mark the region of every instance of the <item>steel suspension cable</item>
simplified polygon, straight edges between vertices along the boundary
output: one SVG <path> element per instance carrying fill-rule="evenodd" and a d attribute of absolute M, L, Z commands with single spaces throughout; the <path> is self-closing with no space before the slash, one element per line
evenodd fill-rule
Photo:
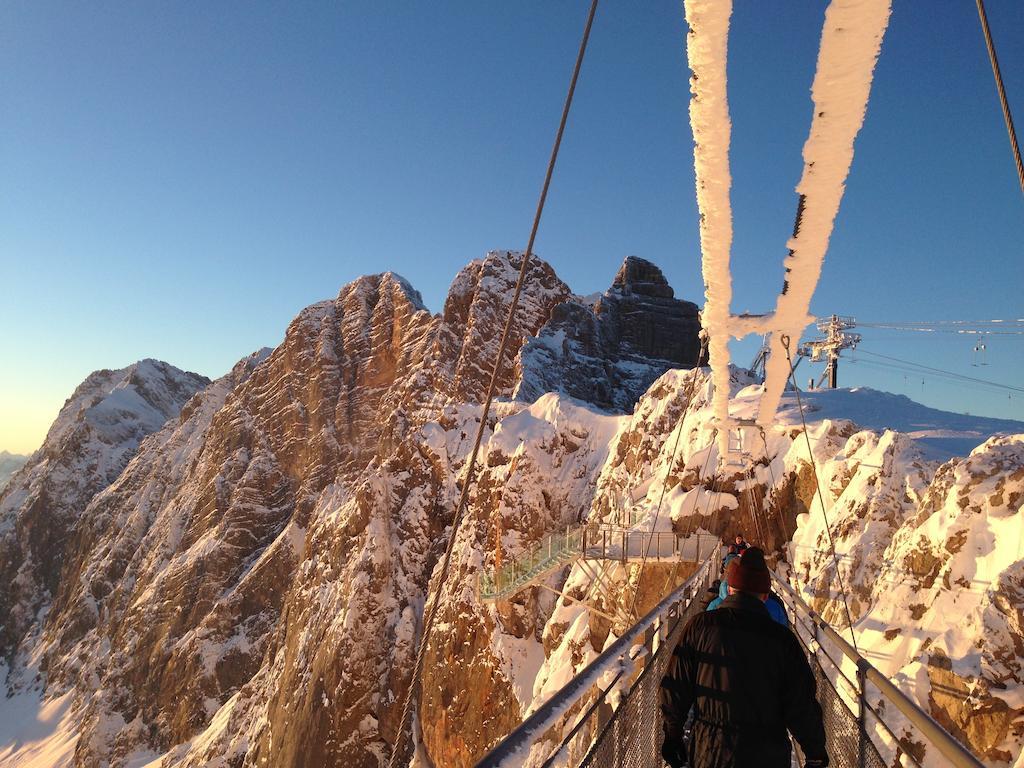
<path fill-rule="evenodd" d="M 695 560 L 699 566 L 700 560 L 700 535 L 697 531 L 697 506 L 699 493 L 695 493 L 690 515 L 692 522 L 684 526 L 684 541 L 696 533 L 697 537 L 697 549 Z M 701 482 L 706 473 L 714 447 L 717 434 L 717 428 L 713 428 L 706 458 L 697 478 L 698 482 L 694 490 L 703 487 Z M 681 557 L 675 563 L 660 593 L 666 594 L 677 578 Z M 712 494 L 708 492 L 703 516 L 709 516 Z"/>
<path fill-rule="evenodd" d="M 396 736 L 389 762 L 389 768 L 398 768 L 405 753 L 406 728 L 410 718 L 412 702 L 421 676 L 426 649 L 445 585 L 458 533 L 465 514 L 479 451 L 503 360 L 507 351 L 515 314 L 523 287 L 549 188 L 591 31 L 598 0 L 592 0 L 548 163 L 514 293 L 510 305 L 486 394 L 479 425 L 465 475 L 463 485 L 439 573 L 436 595 L 426 614 L 409 686 L 406 693 Z"/>
<path fill-rule="evenodd" d="M 753 469 L 753 464 L 751 461 L 746 468 L 744 484 L 746 486 L 744 490 L 751 513 L 751 517 L 754 523 L 761 541 L 761 546 L 762 550 L 767 546 L 768 532 L 767 522 L 763 514 L 763 509 L 758 507 L 753 489 L 755 479 Z"/>
<path fill-rule="evenodd" d="M 767 466 L 771 480 L 771 485 L 773 496 L 775 492 L 776 480 L 772 466 L 772 461 L 768 456 L 768 447 L 764 430 L 762 427 L 759 431 L 764 449 L 766 459 L 768 462 Z M 785 522 L 785 517 L 780 507 L 777 511 L 782 532 L 785 544 L 791 541 L 789 532 Z"/>
<path fill-rule="evenodd" d="M 790 339 L 788 335 L 783 335 L 780 340 L 785 350 L 790 373 L 790 377 L 795 392 L 804 435 L 813 473 L 818 498 L 821 509 L 836 575 L 839 582 L 844 609 L 851 635 L 851 639 L 854 649 L 859 652 L 848 603 L 846 590 L 839 563 L 823 496 L 815 459 L 808 432 L 800 392 L 795 377 L 795 372 L 790 351 Z"/>
<path fill-rule="evenodd" d="M 717 427 L 712 429 L 712 441 L 709 445 L 707 455 L 698 476 L 698 486 L 694 487 L 701 487 L 701 482 L 706 475 L 711 456 L 713 453 L 713 442 L 717 434 Z M 694 502 L 691 508 L 691 520 L 688 525 L 684 525 L 684 532 L 687 536 L 691 536 L 696 532 L 697 524 L 697 517 L 696 513 L 697 503 L 697 496 L 695 493 Z M 706 504 L 705 515 L 709 511 Z M 709 491 L 708 499 L 711 495 Z"/>
<path fill-rule="evenodd" d="M 987 49 L 994 75 L 998 94 L 1009 137 L 1012 152 L 1022 192 L 1024 194 L 1024 164 L 1023 164 L 1012 117 L 1006 96 L 1000 69 L 985 10 L 983 0 L 976 0 L 977 8 Z"/>
<path fill-rule="evenodd" d="M 692 402 L 698 376 L 698 368 L 694 367 L 691 371 L 691 375 L 686 400 L 677 425 L 675 439 L 664 482 L 661 489 L 658 502 L 647 543 L 642 556 L 640 570 L 635 587 L 632 591 L 630 606 L 627 616 L 632 620 L 642 577 L 651 545 L 654 539 L 657 524 L 667 488 L 668 480 L 673 470 L 678 450 L 686 415 Z M 698 364 L 706 351 L 706 340 L 701 345 L 697 360 Z"/>

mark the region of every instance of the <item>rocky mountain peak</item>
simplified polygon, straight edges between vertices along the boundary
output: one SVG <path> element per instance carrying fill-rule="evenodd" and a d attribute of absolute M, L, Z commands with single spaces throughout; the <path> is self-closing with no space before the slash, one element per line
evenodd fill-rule
<path fill-rule="evenodd" d="M 632 255 L 625 259 L 610 287 L 593 304 L 575 298 L 556 306 L 548 322 L 524 348 L 520 358 L 520 382 L 515 396 L 530 402 L 548 391 L 561 392 L 604 409 L 630 413 L 636 401 L 661 374 L 673 367 L 689 368 L 698 364 L 700 323 L 696 304 L 675 299 L 673 290 L 657 265 Z"/>
<path fill-rule="evenodd" d="M 323 617 L 306 591 L 293 592 L 296 581 L 323 595 L 341 589 L 340 598 L 353 609 L 360 600 L 385 623 L 372 632 L 375 637 L 393 637 L 392 614 L 364 589 L 365 546 L 374 551 L 373 585 L 384 577 L 405 601 L 423 593 L 446 517 L 423 489 L 452 482 L 437 455 L 409 447 L 423 423 L 482 399 L 523 255 L 498 250 L 468 265 L 455 277 L 443 314 L 431 315 L 410 283 L 393 273 L 363 276 L 342 287 L 335 298 L 306 307 L 290 324 L 280 347 L 244 358 L 226 375 L 190 398 L 178 418 L 153 435 L 113 484 L 94 496 L 74 528 L 68 528 L 67 578 L 36 593 L 40 605 L 56 594 L 46 622 L 47 674 L 56 686 L 74 686 L 81 675 L 92 675 L 111 696 L 82 710 L 80 728 L 90 758 L 120 764 L 137 737 L 124 734 L 108 743 L 104 729 L 111 718 L 142 719 L 159 738 L 141 740 L 159 749 L 188 740 L 208 717 L 210 702 L 222 703 L 273 661 L 280 692 L 259 701 L 271 711 L 288 697 L 322 709 L 323 697 L 313 689 L 287 687 L 292 674 L 308 675 L 307 660 L 336 672 L 338 658 L 371 659 L 375 651 L 357 625 L 336 634 L 324 648 L 299 646 L 280 616 L 308 615 L 317 625 Z M 509 359 L 572 292 L 544 261 L 532 259 L 513 324 Z M 113 405 L 123 406 L 139 391 L 153 389 L 148 363 L 135 372 L 100 372 L 79 389 L 90 394 L 89 414 L 117 390 Z M 329 741 L 318 729 L 326 720 L 307 734 L 265 743 L 275 765 L 292 753 L 302 765 Z M 407 509 L 384 521 L 374 510 L 378 477 L 394 485 L 396 503 L 409 496 Z M 137 650 L 111 666 L 92 658 L 91 649 L 117 635 Z M 319 552 L 346 576 L 336 583 L 303 557 L 306 550 Z M 380 535 L 377 524 L 407 526 L 412 507 L 420 509 L 425 528 Z M 510 395 L 516 378 L 511 359 L 499 373 L 499 394 Z M 343 697 L 332 708 L 333 727 L 349 732 Z M 399 548 L 402 564 L 393 564 L 380 545 Z M 391 709 L 380 704 L 369 710 L 383 719 Z M 354 727 L 366 727 L 361 713 Z"/>
<path fill-rule="evenodd" d="M 49 431 L 41 449 L 46 455 L 59 459 L 69 451 L 75 451 L 77 444 L 87 436 L 110 448 L 101 451 L 107 464 L 105 478 L 108 483 L 121 471 L 143 437 L 159 429 L 169 418 L 177 416 L 183 404 L 196 392 L 210 383 L 209 379 L 198 374 L 184 371 L 160 360 L 144 359 L 122 369 L 102 369 L 89 374 L 65 403 Z"/>
<path fill-rule="evenodd" d="M 182 370 L 161 361 L 146 359 L 121 369 L 93 371 L 65 403 L 41 447 L 0 493 L 0 581 L 14 586 L 0 593 L 0 657 L 9 655 L 32 626 L 38 612 L 56 590 L 71 532 L 91 499 L 120 476 L 144 439 L 180 413 L 185 403 L 210 382 L 205 377 Z"/>
<path fill-rule="evenodd" d="M 652 297 L 670 299 L 674 298 L 674 292 L 659 267 L 649 261 L 636 256 L 627 256 L 613 281 L 610 292 L 621 294 L 633 294 Z"/>

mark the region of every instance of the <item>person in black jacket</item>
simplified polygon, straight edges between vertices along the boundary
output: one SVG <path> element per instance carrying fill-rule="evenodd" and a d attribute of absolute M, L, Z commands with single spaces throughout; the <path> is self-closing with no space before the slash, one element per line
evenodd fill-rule
<path fill-rule="evenodd" d="M 752 547 L 728 565 L 726 576 L 730 594 L 716 611 L 697 613 L 685 626 L 661 685 L 664 740 L 662 754 L 672 768 L 791 768 L 791 749 L 787 731 L 792 734 L 805 754 L 807 768 L 821 768 L 828 765 L 821 708 L 816 699 L 816 683 L 807 660 L 794 633 L 773 620 L 764 604 L 772 584 L 762 550 Z M 688 753 L 682 735 L 692 707 L 695 713 Z"/>

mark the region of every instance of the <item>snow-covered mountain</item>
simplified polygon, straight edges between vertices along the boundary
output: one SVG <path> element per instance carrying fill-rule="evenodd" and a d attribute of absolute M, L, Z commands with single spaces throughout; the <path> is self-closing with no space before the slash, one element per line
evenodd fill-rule
<path fill-rule="evenodd" d="M 29 456 L 14 454 L 5 450 L 0 452 L 0 491 L 6 485 L 12 475 L 28 461 Z"/>
<path fill-rule="evenodd" d="M 297 315 L 279 348 L 250 357 L 195 395 L 80 505 L 63 531 L 61 564 L 48 589 L 27 583 L 22 619 L 0 602 L 0 625 L 20 627 L 0 669 L 14 697 L 0 704 L 0 766 L 117 766 L 379 766 L 394 739 L 426 601 L 442 600 L 418 698 L 417 765 L 470 766 L 528 711 L 615 638 L 606 601 L 630 601 L 635 571 L 609 574 L 621 590 L 593 595 L 586 572 L 568 567 L 550 581 L 602 611 L 593 613 L 535 586 L 496 606 L 478 602 L 474 585 L 499 541 L 507 558 L 569 523 L 635 512 L 649 526 L 664 488 L 658 527 L 727 533 L 739 528 L 780 554 L 787 540 L 793 580 L 826 615 L 838 616 L 837 594 L 796 407 L 789 395 L 750 478 L 711 471 L 715 464 L 707 373 L 677 369 L 696 360 L 699 325 L 651 265 L 628 260 L 607 293 L 593 301 L 578 300 L 545 262 L 533 261 L 485 439 L 479 475 L 455 551 L 454 572 L 441 589 L 435 570 L 448 531 L 507 304 L 521 263 L 519 254 L 494 251 L 457 274 L 442 313 L 432 316 L 406 281 L 390 273 L 363 277 Z M 887 670 L 996 766 L 1020 752 L 1021 583 L 1019 546 L 1024 475 L 1024 424 L 942 414 L 884 393 L 860 390 L 808 394 L 811 444 L 864 645 L 887 655 Z M 650 565 L 637 589 L 639 610 L 685 574 Z M 752 381 L 736 371 L 732 384 L 738 408 L 753 400 Z M 665 331 L 676 337 L 672 355 L 655 356 Z M 603 372 L 617 385 L 613 398 L 593 383 Z M 675 429 L 682 429 L 678 455 L 669 467 Z M 643 320 L 637 327 L 622 320 L 623 306 Z M 895 635 L 872 630 L 883 618 Z M 949 690 L 971 691 L 954 703 Z M 755 515 L 762 497 L 770 514 Z"/>
<path fill-rule="evenodd" d="M 61 571 L 75 526 L 90 500 L 119 476 L 145 437 L 159 429 L 167 420 L 176 416 L 186 401 L 209 382 L 205 377 L 188 373 L 160 361 L 146 359 L 120 370 L 99 370 L 88 376 L 62 407 L 43 444 L 0 493 L 0 583 L 11 585 L 0 592 L 0 658 L 9 657 L 31 629 L 39 630 L 49 601 L 59 588 Z"/>

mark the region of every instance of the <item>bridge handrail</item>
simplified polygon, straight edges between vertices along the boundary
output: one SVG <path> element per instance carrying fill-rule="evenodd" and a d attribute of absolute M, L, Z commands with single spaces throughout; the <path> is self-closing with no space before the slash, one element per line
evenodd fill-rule
<path fill-rule="evenodd" d="M 615 672 L 618 679 L 636 659 L 629 656 L 629 652 L 663 616 L 682 600 L 695 599 L 694 588 L 701 588 L 713 564 L 720 560 L 718 549 L 713 549 L 687 581 L 667 596 L 584 669 L 553 695 L 507 736 L 477 764 L 475 768 L 509 768 L 522 765 L 533 745 L 577 703 L 600 682 L 606 673 Z"/>
<path fill-rule="evenodd" d="M 816 632 L 822 633 L 848 658 L 855 663 L 859 677 L 871 682 L 886 700 L 890 701 L 937 749 L 955 768 L 984 768 L 984 764 L 968 750 L 868 661 L 855 650 L 853 646 L 817 614 L 784 579 L 773 571 L 771 575 L 776 589 L 792 601 L 795 610 L 799 609 L 811 620 Z M 862 685 L 859 696 L 865 696 Z"/>

